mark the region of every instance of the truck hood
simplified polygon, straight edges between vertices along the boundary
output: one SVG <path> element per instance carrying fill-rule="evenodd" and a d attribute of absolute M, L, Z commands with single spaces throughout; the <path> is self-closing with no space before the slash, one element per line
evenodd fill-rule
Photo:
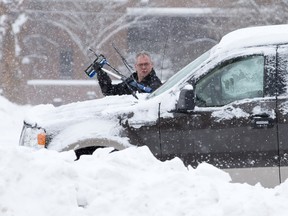
<path fill-rule="evenodd" d="M 117 118 L 118 115 L 124 112 L 129 112 L 130 109 L 141 100 L 145 100 L 142 95 L 137 101 L 133 96 L 127 95 L 123 96 L 111 96 L 93 100 L 73 103 L 56 107 L 51 104 L 47 104 L 37 105 L 27 112 L 26 116 L 24 121 L 32 126 L 42 127 L 47 130 L 51 128 L 60 130 L 62 128 L 72 124 L 81 122 L 97 118 L 105 119 L 110 120 Z"/>
<path fill-rule="evenodd" d="M 79 141 L 90 139 L 99 139 L 113 141 L 119 143 L 123 146 L 131 146 L 128 137 L 122 136 L 124 128 L 120 123 L 120 119 L 126 122 L 132 127 L 139 128 L 147 123 L 156 122 L 160 113 L 162 117 L 173 115 L 165 111 L 168 110 L 175 106 L 175 94 L 169 96 L 169 101 L 167 95 L 163 95 L 160 97 L 155 97 L 150 99 L 146 99 L 147 95 L 142 93 L 137 95 L 138 100 L 131 95 L 117 96 L 111 96 L 99 99 L 73 103 L 57 107 L 50 104 L 46 105 L 39 105 L 32 108 L 27 114 L 25 118 L 25 123 L 31 125 L 31 127 L 41 128 L 45 130 L 48 136 L 53 137 L 47 148 L 60 151 Z M 160 103 L 163 110 L 161 110 L 159 114 Z"/>

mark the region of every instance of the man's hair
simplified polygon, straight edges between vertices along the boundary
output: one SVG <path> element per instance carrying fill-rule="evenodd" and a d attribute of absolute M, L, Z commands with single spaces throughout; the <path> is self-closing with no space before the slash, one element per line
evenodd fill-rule
<path fill-rule="evenodd" d="M 152 61 L 151 57 L 149 53 L 145 51 L 142 51 L 138 53 L 137 52 L 136 59 L 137 60 L 139 56 L 148 56 L 151 61 Z"/>

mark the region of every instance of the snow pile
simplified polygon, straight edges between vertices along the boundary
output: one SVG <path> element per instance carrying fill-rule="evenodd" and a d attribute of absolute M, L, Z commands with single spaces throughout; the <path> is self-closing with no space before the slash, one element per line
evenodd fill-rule
<path fill-rule="evenodd" d="M 0 127 L 0 141 L 1 141 L 0 145 L 2 145 L 2 143 L 6 145 L 12 145 L 16 143 L 18 143 L 20 135 L 21 130 L 23 125 L 23 115 L 27 112 L 25 111 L 31 108 L 30 106 L 19 106 L 8 101 L 7 99 L 0 96 L 0 120 L 1 118 Z"/>
<path fill-rule="evenodd" d="M 287 183 L 276 189 L 265 189 L 260 186 L 251 186 L 243 184 L 233 184 L 229 183 L 230 178 L 226 173 L 207 164 L 201 164 L 197 169 L 185 168 L 178 158 L 165 162 L 161 162 L 155 159 L 147 147 L 137 148 L 131 148 L 118 152 L 109 153 L 112 149 L 99 149 L 91 156 L 84 156 L 78 161 L 74 161 L 74 152 L 59 153 L 43 149 L 37 152 L 21 147 L 6 150 L 4 146 L 0 146 L 0 150 L 6 156 L 0 158 L 1 169 L 0 192 L 0 209 L 1 215 L 42 216 L 51 215 L 56 216 L 69 215 L 73 216 L 88 215 L 166 215 L 201 215 L 205 216 L 220 215 L 286 215 L 288 198 Z"/>
<path fill-rule="evenodd" d="M 117 152 L 110 153 L 112 149 L 99 149 L 90 156 L 82 156 L 80 160 L 75 161 L 75 154 L 71 151 L 60 153 L 50 150 L 42 149 L 37 151 L 27 148 L 18 146 L 18 139 L 22 123 L 27 107 L 21 107 L 11 103 L 0 96 L 1 135 L 0 140 L 0 216 L 60 216 L 67 215 L 71 216 L 118 215 L 129 215 L 138 216 L 142 215 L 173 216 L 177 215 L 218 216 L 262 215 L 277 216 L 287 215 L 288 189 L 288 182 L 272 189 L 266 189 L 259 185 L 253 186 L 241 184 L 230 183 L 230 178 L 228 174 L 206 163 L 201 164 L 197 169 L 184 166 L 180 159 L 176 158 L 170 161 L 163 162 L 156 160 L 147 147 L 137 148 L 133 147 Z"/>

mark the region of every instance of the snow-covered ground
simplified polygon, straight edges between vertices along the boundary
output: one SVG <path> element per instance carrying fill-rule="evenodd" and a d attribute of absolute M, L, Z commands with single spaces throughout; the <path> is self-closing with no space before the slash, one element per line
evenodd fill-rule
<path fill-rule="evenodd" d="M 61 153 L 44 149 L 37 151 L 18 146 L 18 140 L 21 130 L 23 117 L 30 106 L 19 106 L 12 103 L 0 96 L 0 128 L 1 132 L 0 141 L 0 216 L 83 216 L 101 215 L 110 216 L 121 215 L 125 216 L 130 215 L 136 216 L 140 215 L 171 216 L 189 215 L 206 216 L 259 216 L 276 216 L 287 215 L 288 209 L 288 181 L 272 189 L 264 188 L 260 185 L 252 186 L 245 184 L 230 183 L 229 175 L 218 169 L 207 164 L 201 164 L 196 170 L 190 167 L 186 168 L 178 158 L 165 162 L 161 162 L 155 159 L 146 147 L 128 149 L 110 154 L 108 149 L 100 149 L 90 156 L 84 156 L 78 161 L 74 161 L 75 157 L 73 151 Z"/>

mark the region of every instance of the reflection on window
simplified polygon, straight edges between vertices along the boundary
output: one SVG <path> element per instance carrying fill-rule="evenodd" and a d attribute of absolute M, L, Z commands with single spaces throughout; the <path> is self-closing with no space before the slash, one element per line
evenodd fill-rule
<path fill-rule="evenodd" d="M 201 107 L 210 106 L 222 106 L 234 101 L 244 99 L 246 98 L 263 97 L 263 90 L 264 68 L 264 56 L 250 56 L 244 58 L 227 62 L 219 67 L 210 72 L 210 75 L 199 81 L 196 85 L 196 105 Z"/>
<path fill-rule="evenodd" d="M 198 67 L 209 58 L 210 54 L 210 50 L 209 50 L 203 54 L 193 61 L 179 71 L 170 78 L 161 86 L 148 96 L 148 98 L 152 98 L 153 97 L 161 94 L 167 90 L 171 88 L 181 81 L 182 79 L 186 77 L 190 74 L 191 75 L 195 70 Z"/>

